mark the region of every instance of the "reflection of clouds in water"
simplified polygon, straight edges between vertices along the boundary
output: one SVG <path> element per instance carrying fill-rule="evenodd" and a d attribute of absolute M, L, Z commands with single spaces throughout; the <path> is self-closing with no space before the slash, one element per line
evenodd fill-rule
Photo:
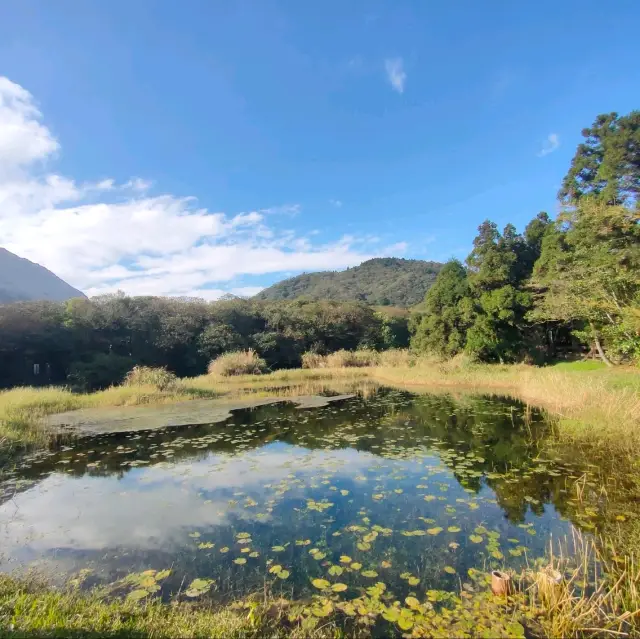
<path fill-rule="evenodd" d="M 330 469 L 345 475 L 376 463 L 376 456 L 351 449 L 328 451 L 310 451 L 304 448 L 275 444 L 258 451 L 235 456 L 213 455 L 195 462 L 164 463 L 153 466 L 133 469 L 122 478 L 85 476 L 74 478 L 59 474 L 51 475 L 0 508 L 0 544 L 5 554 L 35 557 L 53 549 L 99 550 L 118 547 L 170 550 L 185 543 L 187 532 L 199 528 L 214 527 L 225 522 L 231 509 L 228 500 L 233 498 L 240 502 L 239 507 L 232 507 L 236 516 L 251 518 L 264 511 L 263 503 L 274 495 L 274 490 L 263 487 L 283 480 L 291 473 L 304 476 L 322 474 Z M 249 491 L 260 506 L 246 509 L 242 507 L 242 497 L 233 497 L 233 492 Z"/>

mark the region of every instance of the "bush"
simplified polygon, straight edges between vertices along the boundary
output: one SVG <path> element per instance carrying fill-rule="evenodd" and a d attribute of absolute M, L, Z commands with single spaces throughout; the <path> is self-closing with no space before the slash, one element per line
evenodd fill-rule
<path fill-rule="evenodd" d="M 103 389 L 121 382 L 133 364 L 132 358 L 111 353 L 107 354 L 97 353 L 84 360 L 76 361 L 71 364 L 68 376 L 68 381 L 74 390 L 88 392 Z"/>
<path fill-rule="evenodd" d="M 174 389 L 177 383 L 178 379 L 175 374 L 172 373 L 165 368 L 159 367 L 136 366 L 128 372 L 123 381 L 123 385 L 128 386 L 152 386 L 156 388 L 160 391 L 170 390 Z"/>
<path fill-rule="evenodd" d="M 327 356 L 320 354 L 316 352 L 310 351 L 302 354 L 301 359 L 302 364 L 302 368 L 306 369 L 310 369 L 327 368 Z"/>
<path fill-rule="evenodd" d="M 259 356 L 254 350 L 250 349 L 245 351 L 228 352 L 218 357 L 211 361 L 208 367 L 209 374 L 224 376 L 247 375 L 257 375 L 266 372 L 268 368 L 265 360 Z"/>

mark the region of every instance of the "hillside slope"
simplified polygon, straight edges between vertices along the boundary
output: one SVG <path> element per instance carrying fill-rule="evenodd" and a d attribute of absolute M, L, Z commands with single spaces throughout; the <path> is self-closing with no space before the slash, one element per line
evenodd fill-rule
<path fill-rule="evenodd" d="M 86 297 L 83 293 L 72 287 L 50 271 L 42 266 L 14 254 L 5 249 L 0 247 L 0 303 L 5 303 L 19 301 L 40 300 L 61 301 L 77 297 Z"/>
<path fill-rule="evenodd" d="M 433 283 L 442 265 L 439 263 L 420 260 L 396 258 L 375 258 L 343 271 L 323 272 L 304 274 L 277 283 L 259 293 L 256 299 L 273 300 L 289 300 L 299 298 L 319 300 L 324 299 L 342 301 L 353 300 L 364 301 L 373 305 L 411 306 L 422 301 L 427 291 Z"/>

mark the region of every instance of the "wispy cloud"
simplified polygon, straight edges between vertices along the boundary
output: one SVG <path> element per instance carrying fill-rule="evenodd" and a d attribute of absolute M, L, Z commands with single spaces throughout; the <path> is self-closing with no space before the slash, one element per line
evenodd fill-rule
<path fill-rule="evenodd" d="M 399 57 L 394 58 L 389 58 L 385 60 L 385 69 L 388 81 L 394 90 L 402 95 L 404 91 L 407 75 L 404 70 L 403 59 Z"/>
<path fill-rule="evenodd" d="M 560 145 L 560 141 L 559 137 L 557 133 L 550 133 L 547 137 L 545 141 L 543 142 L 542 147 L 538 153 L 537 152 L 538 157 L 543 157 L 553 152 L 558 149 Z"/>
<path fill-rule="evenodd" d="M 248 295 L 258 290 L 240 278 L 268 274 L 345 268 L 381 254 L 382 247 L 371 246 L 360 237 L 345 237 L 333 242 L 319 243 L 313 234 L 280 229 L 282 219 L 293 217 L 301 210 L 298 204 L 288 204 L 235 213 L 214 212 L 198 205 L 197 198 L 167 193 L 155 196 L 147 192 L 154 184 L 137 177 L 121 184 L 107 176 L 93 182 L 78 183 L 74 179 L 51 172 L 50 166 L 60 149 L 60 143 L 45 124 L 32 96 L 26 89 L 0 76 L 0 242 L 7 249 L 47 267 L 73 285 L 92 295 L 122 290 L 132 295 L 198 295 L 212 299 L 228 292 Z"/>
<path fill-rule="evenodd" d="M 341 208 L 343 204 L 343 203 L 341 200 L 337 199 L 330 199 L 329 202 L 331 205 L 337 208 Z"/>

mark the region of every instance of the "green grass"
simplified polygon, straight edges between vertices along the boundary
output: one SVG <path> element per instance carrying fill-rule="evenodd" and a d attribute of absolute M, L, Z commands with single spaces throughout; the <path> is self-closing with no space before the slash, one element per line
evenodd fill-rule
<path fill-rule="evenodd" d="M 603 362 L 595 360 L 584 360 L 582 361 L 564 362 L 560 362 L 553 365 L 554 369 L 566 371 L 584 371 L 603 370 L 609 368 Z"/>
<path fill-rule="evenodd" d="M 317 631 L 310 635 L 293 632 L 283 623 L 277 604 L 255 609 L 251 615 L 245 608 L 200 606 L 187 603 L 165 604 L 155 599 L 143 604 L 105 597 L 98 591 L 83 593 L 73 589 L 55 589 L 32 579 L 18 579 L 0 575 L 0 637 L 122 637 L 145 638 L 204 637 L 227 638 L 273 637 L 332 636 L 329 631 Z"/>

